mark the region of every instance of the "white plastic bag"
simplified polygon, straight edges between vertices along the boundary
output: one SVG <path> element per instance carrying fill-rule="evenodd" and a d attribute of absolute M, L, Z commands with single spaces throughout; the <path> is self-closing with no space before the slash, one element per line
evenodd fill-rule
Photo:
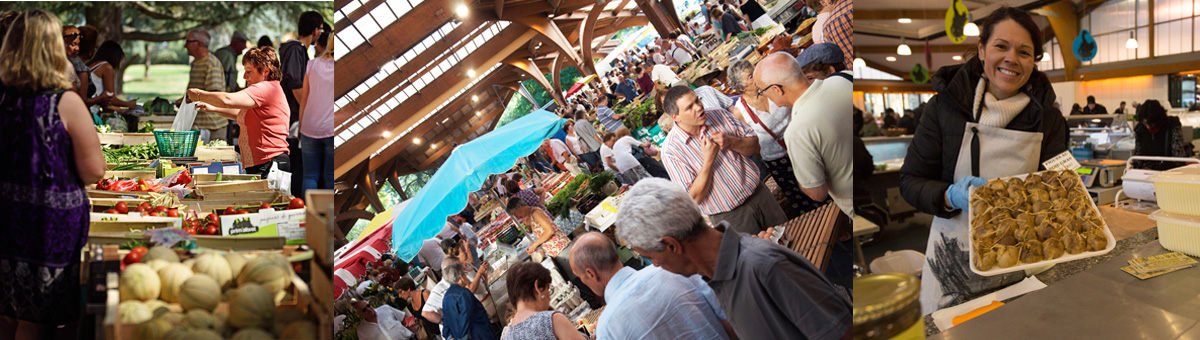
<path fill-rule="evenodd" d="M 278 168 L 278 164 L 273 162 L 267 176 L 268 183 L 269 187 L 280 190 L 280 191 L 289 196 L 292 194 L 290 192 L 291 188 L 291 172 L 283 171 Z"/>
<path fill-rule="evenodd" d="M 172 131 L 176 131 L 178 132 L 191 130 L 197 113 L 196 108 L 196 102 L 190 102 L 182 105 L 178 111 L 172 125 Z"/>

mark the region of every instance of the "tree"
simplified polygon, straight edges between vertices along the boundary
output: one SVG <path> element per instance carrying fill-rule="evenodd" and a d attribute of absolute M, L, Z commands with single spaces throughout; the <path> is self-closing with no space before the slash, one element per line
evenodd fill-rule
<path fill-rule="evenodd" d="M 513 95 L 499 121 L 496 126 L 497 128 L 522 117 L 530 113 L 534 106 L 519 93 Z M 526 80 L 521 82 L 521 85 L 525 87 L 538 103 L 544 105 L 554 100 L 551 95 L 534 80 Z M 581 76 L 576 67 L 572 66 L 560 69 L 561 92 L 567 92 Z M 544 76 L 550 80 L 552 75 L 548 73 Z"/>
<path fill-rule="evenodd" d="M 318 11 L 332 24 L 333 14 L 332 2 L 326 1 L 292 2 L 183 2 L 147 1 L 101 2 L 69 1 L 65 2 L 8 2 L 0 4 L 0 11 L 11 10 L 45 9 L 58 14 L 65 25 L 89 25 L 96 28 L 99 33 L 98 42 L 112 40 L 122 44 L 127 53 L 127 60 L 116 69 L 116 92 L 120 93 L 124 70 L 136 60 L 142 60 L 150 50 L 139 44 L 134 43 L 172 42 L 182 40 L 191 28 L 206 28 L 217 42 L 219 37 L 226 37 L 235 29 L 252 25 L 265 26 L 275 32 L 290 32 L 296 29 L 296 20 L 302 12 L 311 10 Z M 214 50 L 218 47 L 214 43 L 210 48 Z"/>

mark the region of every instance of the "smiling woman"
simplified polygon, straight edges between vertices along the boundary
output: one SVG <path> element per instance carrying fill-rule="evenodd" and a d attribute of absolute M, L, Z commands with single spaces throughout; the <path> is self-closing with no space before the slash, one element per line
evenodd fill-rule
<path fill-rule="evenodd" d="M 1068 137 L 1065 119 L 1053 105 L 1056 96 L 1047 77 L 1035 68 L 1035 62 L 1041 58 L 1043 41 L 1039 30 L 1027 13 L 1015 8 L 1001 7 L 983 20 L 977 52 L 969 53 L 965 64 L 942 67 L 933 77 L 934 89 L 939 93 L 928 101 L 923 119 L 918 127 L 901 171 L 901 195 L 923 212 L 935 215 L 927 248 L 921 287 L 921 304 L 925 314 L 972 299 L 980 293 L 1019 280 L 1022 275 L 985 277 L 973 274 L 967 267 L 966 217 L 968 188 L 984 183 L 982 178 L 994 178 L 1039 171 L 1041 162 L 1067 151 Z"/>

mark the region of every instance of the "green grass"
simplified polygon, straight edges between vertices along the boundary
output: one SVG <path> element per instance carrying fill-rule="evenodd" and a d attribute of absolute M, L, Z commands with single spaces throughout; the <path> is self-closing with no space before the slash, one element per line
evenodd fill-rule
<path fill-rule="evenodd" d="M 124 73 L 123 91 L 125 96 L 132 96 L 138 99 L 138 103 L 145 103 L 156 97 L 161 97 L 171 100 L 182 98 L 186 90 L 190 69 L 190 65 L 151 65 L 150 70 L 150 79 L 144 78 L 144 65 L 130 65 Z"/>

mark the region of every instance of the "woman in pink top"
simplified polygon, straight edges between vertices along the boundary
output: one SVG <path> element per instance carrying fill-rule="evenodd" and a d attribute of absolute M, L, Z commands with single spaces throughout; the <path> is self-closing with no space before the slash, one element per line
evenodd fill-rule
<path fill-rule="evenodd" d="M 288 134 L 289 108 L 279 82 L 282 77 L 279 59 L 274 49 L 268 46 L 249 50 L 243 58 L 244 74 L 248 87 L 236 93 L 210 92 L 197 89 L 188 89 L 188 97 L 190 101 L 199 102 L 196 109 L 200 111 L 214 112 L 223 117 L 236 120 L 240 128 L 239 141 L 242 164 L 247 174 L 260 174 L 264 179 L 274 163 L 282 171 L 291 171 L 287 155 L 288 147 L 286 140 Z"/>
<path fill-rule="evenodd" d="M 327 31 L 316 41 L 317 58 L 309 60 L 299 100 L 300 108 L 300 139 L 304 162 L 303 183 L 304 190 L 317 189 L 332 189 L 334 180 L 333 176 L 334 150 L 334 124 L 333 120 L 334 110 L 333 86 L 334 76 L 334 61 L 332 39 L 332 34 Z"/>

